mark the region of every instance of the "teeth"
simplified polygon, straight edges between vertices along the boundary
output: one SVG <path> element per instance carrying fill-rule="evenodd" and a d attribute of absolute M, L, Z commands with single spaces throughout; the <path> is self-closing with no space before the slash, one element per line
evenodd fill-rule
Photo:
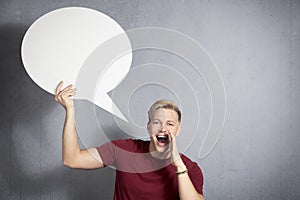
<path fill-rule="evenodd" d="M 168 137 L 164 135 L 158 135 L 157 138 L 162 139 L 166 139 Z"/>

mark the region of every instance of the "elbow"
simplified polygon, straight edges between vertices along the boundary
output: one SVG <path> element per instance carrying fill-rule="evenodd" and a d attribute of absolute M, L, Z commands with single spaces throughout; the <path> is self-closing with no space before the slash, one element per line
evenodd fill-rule
<path fill-rule="evenodd" d="M 70 168 L 75 168 L 75 167 L 74 163 L 68 160 L 64 159 L 63 158 L 62 163 L 63 165 Z"/>
<path fill-rule="evenodd" d="M 62 164 L 67 167 L 70 167 L 71 166 L 69 162 L 65 160 L 62 160 Z"/>

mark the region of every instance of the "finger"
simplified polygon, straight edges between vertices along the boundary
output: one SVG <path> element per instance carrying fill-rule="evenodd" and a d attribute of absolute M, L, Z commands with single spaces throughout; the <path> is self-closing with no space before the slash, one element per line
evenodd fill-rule
<path fill-rule="evenodd" d="M 75 95 L 75 92 L 71 92 L 69 95 L 69 97 L 71 97 Z"/>
<path fill-rule="evenodd" d="M 173 134 L 173 133 L 170 132 L 168 133 L 170 138 L 172 142 L 176 139 L 175 138 Z"/>
<path fill-rule="evenodd" d="M 73 89 L 73 85 L 71 84 L 65 87 L 66 88 L 61 89 L 62 85 L 60 86 L 59 84 L 59 87 L 57 87 L 56 95 L 60 95 L 59 94 L 70 89 Z"/>
<path fill-rule="evenodd" d="M 75 93 L 71 92 L 69 93 L 64 94 L 61 98 L 64 100 L 65 100 L 75 95 Z"/>
<path fill-rule="evenodd" d="M 75 95 L 75 91 L 71 91 L 65 94 L 63 95 L 69 97 L 70 97 Z"/>
<path fill-rule="evenodd" d="M 60 92 L 60 95 L 65 96 L 65 94 L 72 92 L 75 92 L 75 89 L 73 88 L 69 88 L 68 90 L 64 90 Z"/>
<path fill-rule="evenodd" d="M 60 81 L 55 90 L 55 93 L 57 96 L 60 91 L 63 84 L 63 81 Z"/>
<path fill-rule="evenodd" d="M 66 90 L 74 89 L 72 84 L 69 85 L 60 91 L 61 92 L 68 91 Z"/>
<path fill-rule="evenodd" d="M 177 151 L 177 147 L 176 138 L 173 133 L 170 133 L 171 139 L 171 144 L 173 151 Z"/>
<path fill-rule="evenodd" d="M 71 85 L 70 87 L 67 87 L 60 91 L 60 93 L 64 93 L 70 91 L 75 90 L 75 87 L 74 89 Z"/>
<path fill-rule="evenodd" d="M 65 89 L 60 91 L 58 94 L 58 95 L 55 96 L 62 96 L 60 97 L 67 96 L 64 94 L 68 94 L 67 93 L 75 91 L 75 89 L 73 88 L 65 88 Z"/>
<path fill-rule="evenodd" d="M 60 102 L 61 102 L 61 97 L 57 96 L 55 97 L 55 101 Z"/>

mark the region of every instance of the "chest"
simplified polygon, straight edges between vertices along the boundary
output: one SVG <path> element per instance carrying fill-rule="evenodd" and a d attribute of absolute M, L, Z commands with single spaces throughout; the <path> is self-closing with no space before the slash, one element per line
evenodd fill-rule
<path fill-rule="evenodd" d="M 178 195 L 178 184 L 177 177 L 175 174 L 175 169 L 171 166 L 162 169 L 151 172 L 143 173 L 130 173 L 119 171 L 117 171 L 116 178 L 116 187 L 119 187 L 118 190 L 122 190 L 122 193 L 126 193 L 130 196 L 133 195 L 139 199 L 177 199 Z"/>

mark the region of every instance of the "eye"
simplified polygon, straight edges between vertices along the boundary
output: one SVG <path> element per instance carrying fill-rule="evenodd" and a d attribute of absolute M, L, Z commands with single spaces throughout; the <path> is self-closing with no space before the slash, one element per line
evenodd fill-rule
<path fill-rule="evenodd" d="M 174 124 L 173 123 L 169 123 L 166 125 L 170 126 L 174 126 Z"/>
<path fill-rule="evenodd" d="M 154 121 L 153 120 L 152 124 L 156 125 L 160 123 L 158 121 Z"/>

